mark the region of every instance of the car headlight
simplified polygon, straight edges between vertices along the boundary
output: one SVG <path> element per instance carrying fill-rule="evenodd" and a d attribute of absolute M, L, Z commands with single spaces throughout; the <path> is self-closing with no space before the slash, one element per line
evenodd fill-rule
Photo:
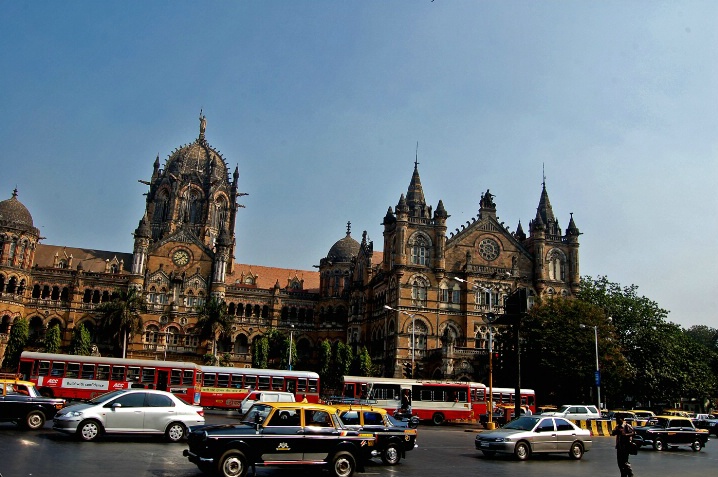
<path fill-rule="evenodd" d="M 497 440 L 495 441 L 500 442 L 509 442 L 512 440 L 508 437 L 500 437 L 495 439 Z"/>
<path fill-rule="evenodd" d="M 79 417 L 83 415 L 84 414 L 80 411 L 70 411 L 63 415 L 66 417 Z"/>

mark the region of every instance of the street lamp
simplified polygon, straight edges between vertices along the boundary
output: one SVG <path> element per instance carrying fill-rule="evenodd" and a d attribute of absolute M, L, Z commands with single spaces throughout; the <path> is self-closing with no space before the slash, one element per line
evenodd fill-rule
<path fill-rule="evenodd" d="M 598 408 L 599 414 L 601 411 L 601 406 L 600 383 L 600 371 L 599 364 L 598 345 L 597 326 L 593 326 L 595 341 L 595 346 L 596 368 L 595 381 L 597 390 Z M 580 324 L 580 328 L 589 328 L 591 327 L 584 324 Z"/>
<path fill-rule="evenodd" d="M 289 365 L 289 369 L 291 372 L 292 368 L 292 357 L 293 337 L 293 332 L 294 326 L 292 323 L 290 326 L 290 344 L 288 353 L 289 353 L 288 361 Z"/>
<path fill-rule="evenodd" d="M 393 311 L 407 315 L 411 318 L 412 334 L 411 345 L 411 378 L 414 378 L 415 368 L 415 317 L 416 313 L 409 313 L 405 311 L 396 309 L 391 307 L 387 305 L 383 305 L 385 309 Z"/>
<path fill-rule="evenodd" d="M 481 290 L 488 294 L 489 298 L 488 302 L 489 306 L 486 318 L 489 324 L 489 344 L 488 348 L 489 360 L 489 374 L 488 378 L 489 382 L 489 397 L 487 413 L 488 416 L 487 429 L 494 429 L 495 427 L 493 421 L 493 338 L 492 325 L 496 318 L 495 314 L 492 311 L 492 296 L 493 294 L 490 289 L 485 288 L 477 284 L 473 284 L 472 288 L 475 290 Z M 452 277 L 455 280 L 462 283 L 468 284 L 468 281 L 457 277 Z"/>

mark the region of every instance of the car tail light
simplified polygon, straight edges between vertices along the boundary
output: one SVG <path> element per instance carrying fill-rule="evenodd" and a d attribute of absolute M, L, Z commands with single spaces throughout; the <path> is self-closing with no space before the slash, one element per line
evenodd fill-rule
<path fill-rule="evenodd" d="M 197 414 L 200 416 L 204 417 L 204 412 L 203 408 L 196 410 Z"/>

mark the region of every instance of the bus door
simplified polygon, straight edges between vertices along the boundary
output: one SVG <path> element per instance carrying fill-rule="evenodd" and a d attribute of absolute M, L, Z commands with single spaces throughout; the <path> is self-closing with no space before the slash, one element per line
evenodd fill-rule
<path fill-rule="evenodd" d="M 167 370 L 158 370 L 157 377 L 157 382 L 156 389 L 164 391 L 167 391 L 167 388 L 169 373 Z"/>
<path fill-rule="evenodd" d="M 355 384 L 351 383 L 345 383 L 344 387 L 343 396 L 343 397 L 352 398 L 352 399 L 356 397 L 355 390 Z"/>
<path fill-rule="evenodd" d="M 285 391 L 296 395 L 297 389 L 297 378 L 287 377 L 285 380 Z"/>

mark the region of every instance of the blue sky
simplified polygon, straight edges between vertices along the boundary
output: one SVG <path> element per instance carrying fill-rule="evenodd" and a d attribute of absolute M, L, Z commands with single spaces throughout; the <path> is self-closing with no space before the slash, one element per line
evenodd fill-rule
<path fill-rule="evenodd" d="M 345 233 L 346 221 L 352 221 L 352 235 L 359 241 L 364 229 L 378 250 L 382 245 L 382 218 L 408 188 L 418 143 L 419 168 L 427 202 L 435 207 L 441 198 L 450 216 L 449 231 L 477 215 L 481 193 L 488 189 L 496 195 L 497 213 L 513 232 L 520 219 L 525 229 L 537 210 L 543 169 L 553 209 L 565 232 L 571 211 L 581 232 L 581 273 L 639 287 L 639 292 L 670 311 L 669 319 L 685 326 L 703 324 L 715 327 L 718 284 L 716 245 L 718 200 L 713 192 L 718 176 L 718 2 L 604 1 L 273 1 L 35 2 L 2 0 L 0 99 L 2 105 L 0 199 L 9 198 L 15 186 L 47 243 L 131 253 L 133 232 L 143 213 L 146 187 L 136 180 L 149 180 L 156 155 L 163 161 L 176 147 L 192 142 L 198 135 L 200 108 L 207 117 L 207 141 L 224 155 L 231 169 L 238 165 L 243 196 L 237 222 L 237 262 L 310 270 Z"/>

